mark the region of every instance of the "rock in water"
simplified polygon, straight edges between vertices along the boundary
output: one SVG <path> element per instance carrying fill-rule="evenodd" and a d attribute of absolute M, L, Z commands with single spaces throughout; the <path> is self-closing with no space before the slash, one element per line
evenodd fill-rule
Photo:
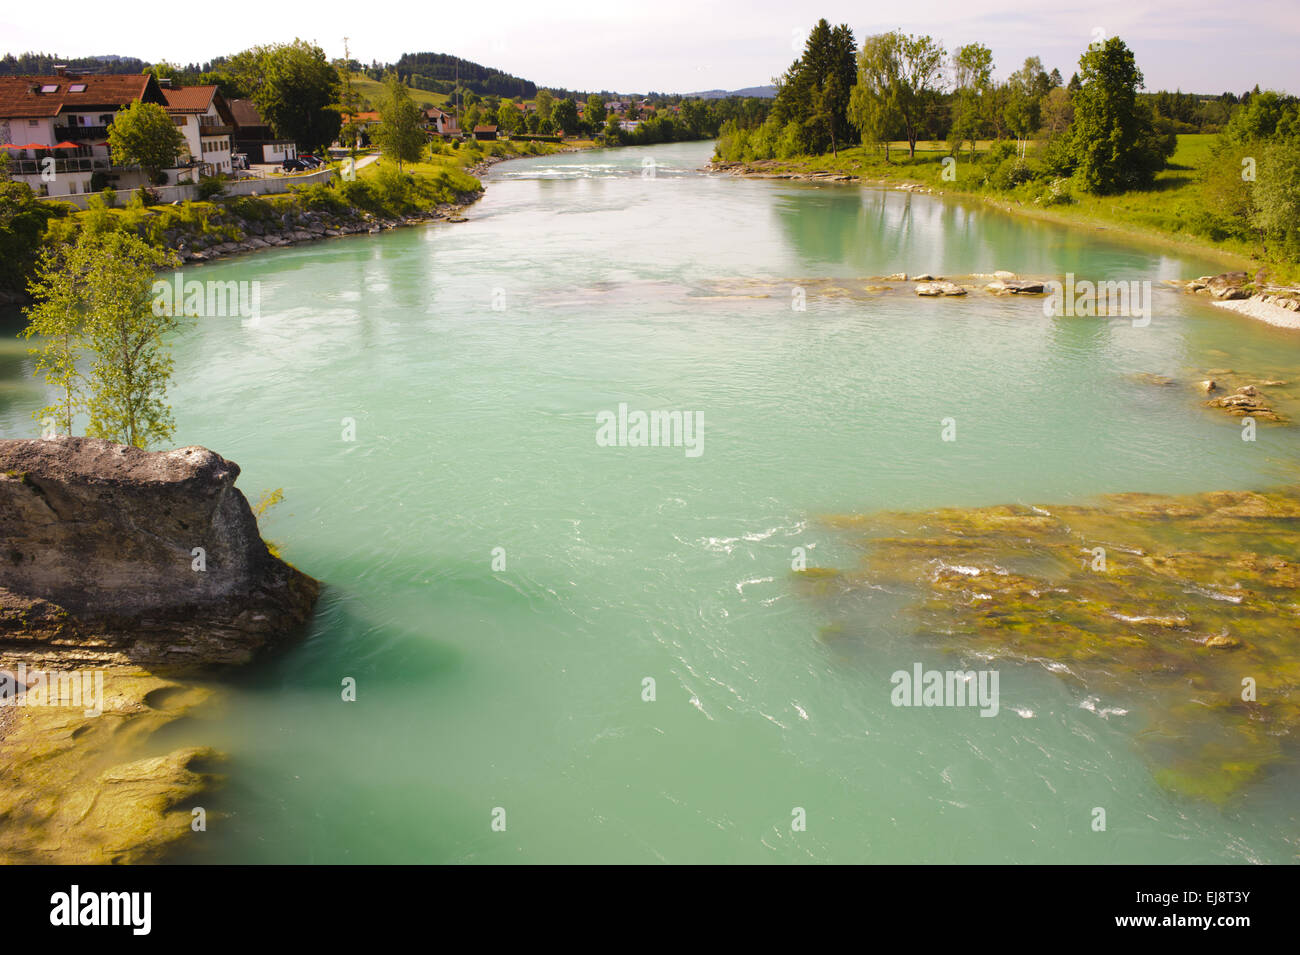
<path fill-rule="evenodd" d="M 48 440 L 0 440 L 0 642 L 0 667 L 13 661 L 57 667 L 125 665 L 172 669 L 248 662 L 256 652 L 297 629 L 309 619 L 319 591 L 319 583 L 269 553 L 247 501 L 234 484 L 240 467 L 201 446 L 155 453 L 98 439 L 61 437 Z"/>

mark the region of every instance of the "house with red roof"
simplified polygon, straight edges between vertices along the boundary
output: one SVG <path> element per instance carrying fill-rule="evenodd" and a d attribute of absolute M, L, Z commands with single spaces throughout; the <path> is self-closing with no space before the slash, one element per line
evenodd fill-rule
<path fill-rule="evenodd" d="M 168 107 L 166 96 L 152 74 L 75 75 L 57 66 L 53 76 L 0 76 L 0 148 L 8 153 L 10 177 L 25 183 L 40 195 L 84 194 L 110 184 L 117 188 L 131 188 L 145 184 L 145 175 L 138 168 L 113 165 L 106 135 L 117 111 L 137 101 Z M 188 171 L 179 167 L 167 171 L 170 182 Z"/>
<path fill-rule="evenodd" d="M 205 176 L 230 175 L 233 171 L 235 120 L 232 112 L 215 85 L 174 88 L 164 85 L 162 89 L 167 111 L 185 138 L 189 158 L 198 164 L 201 174 Z"/>

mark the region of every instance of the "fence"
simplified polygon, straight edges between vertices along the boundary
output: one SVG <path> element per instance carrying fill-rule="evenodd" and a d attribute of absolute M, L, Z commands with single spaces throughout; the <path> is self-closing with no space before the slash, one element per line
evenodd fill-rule
<path fill-rule="evenodd" d="M 278 194 L 288 192 L 292 187 L 331 181 L 335 173 L 333 169 L 323 168 L 313 172 L 289 176 L 223 181 L 222 195 L 230 196 Z M 158 196 L 160 204 L 196 200 L 200 194 L 197 184 L 185 184 L 150 187 L 151 191 Z M 83 210 L 88 208 L 88 197 L 99 193 L 45 196 L 38 197 L 45 201 L 69 203 Z M 137 189 L 115 190 L 117 204 L 122 205 L 129 201 Z"/>

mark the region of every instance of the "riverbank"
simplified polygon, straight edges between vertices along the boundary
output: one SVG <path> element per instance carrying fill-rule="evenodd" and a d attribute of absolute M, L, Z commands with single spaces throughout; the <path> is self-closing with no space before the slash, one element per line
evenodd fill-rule
<path fill-rule="evenodd" d="M 50 222 L 43 242 L 70 241 L 88 221 L 98 227 L 133 232 L 148 242 L 175 252 L 182 263 L 195 265 L 229 257 L 332 238 L 374 234 L 402 227 L 466 221 L 462 213 L 480 199 L 485 189 L 479 177 L 497 163 L 533 156 L 584 151 L 597 147 L 591 140 L 559 144 L 502 142 L 470 143 L 454 151 L 449 148 L 423 162 L 405 165 L 401 173 L 385 159 L 359 167 L 355 181 L 302 187 L 285 194 L 221 198 L 170 205 L 110 207 L 96 195 L 89 210 L 62 209 Z M 26 306 L 30 300 L 24 291 L 0 289 L 0 306 Z"/>
<path fill-rule="evenodd" d="M 1262 260 L 1252 245 L 1238 238 L 1210 238 L 1197 230 L 1205 212 L 1198 174 L 1212 159 L 1213 136 L 1183 135 L 1167 168 L 1158 174 L 1153 188 L 1103 196 L 1072 194 L 1068 180 L 1034 181 L 995 189 L 1002 168 L 988 158 L 998 156 L 997 144 L 983 144 L 974 154 L 963 151 L 953 157 L 946 143 L 918 142 L 915 158 L 908 155 L 906 147 L 894 149 L 888 162 L 875 148 L 851 147 L 835 155 L 740 161 L 716 161 L 710 165 L 716 170 L 753 178 L 777 178 L 816 182 L 847 182 L 971 199 L 1010 214 L 1111 234 L 1121 239 L 1221 263 L 1225 270 L 1248 270 L 1253 274 L 1263 267 L 1282 282 L 1300 282 L 1300 262 Z"/>

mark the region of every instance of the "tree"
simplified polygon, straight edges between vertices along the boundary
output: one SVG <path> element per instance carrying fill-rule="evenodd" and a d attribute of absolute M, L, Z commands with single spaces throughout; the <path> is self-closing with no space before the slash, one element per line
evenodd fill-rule
<path fill-rule="evenodd" d="M 303 148 L 318 149 L 328 145 L 339 133 L 341 122 L 337 106 L 340 82 L 338 71 L 330 64 L 321 48 L 297 39 L 293 43 L 254 47 L 231 57 L 228 67 L 252 92 L 252 97 L 263 118 L 282 136 L 292 139 Z"/>
<path fill-rule="evenodd" d="M 186 143 L 183 136 L 163 107 L 155 104 L 136 101 L 118 112 L 108 130 L 108 141 L 114 163 L 124 165 L 138 165 L 145 169 L 152 182 L 158 182 L 163 168 L 173 167 Z"/>
<path fill-rule="evenodd" d="M 40 201 L 26 184 L 8 180 L 3 173 L 8 163 L 8 151 L 0 151 L 3 156 L 0 160 L 0 289 L 20 293 L 26 286 L 29 277 L 38 262 L 38 254 L 47 225 L 56 211 L 51 204 Z"/>
<path fill-rule="evenodd" d="M 796 124 L 800 152 L 810 153 L 837 152 L 839 146 L 855 141 L 855 130 L 847 116 L 856 74 L 856 46 L 851 29 L 846 24 L 833 28 L 827 20 L 821 18 L 810 32 L 802 54 L 777 81 L 777 93 L 772 109 L 772 131 L 785 129 L 792 123 Z"/>
<path fill-rule="evenodd" d="M 1069 127 L 1073 120 L 1074 113 L 1070 94 L 1065 88 L 1058 86 L 1050 91 L 1043 101 L 1042 106 L 1042 124 L 1049 136 L 1054 137 L 1064 132 Z"/>
<path fill-rule="evenodd" d="M 1260 236 L 1265 252 L 1269 251 L 1266 243 L 1272 239 L 1290 256 L 1295 257 L 1300 251 L 1300 134 L 1288 138 L 1276 138 L 1265 146 L 1259 159 L 1257 178 L 1251 190 L 1251 204 L 1250 221 Z"/>
<path fill-rule="evenodd" d="M 984 129 L 993 64 L 992 51 L 981 43 L 973 43 L 958 48 L 953 54 L 951 64 L 954 92 L 949 140 L 953 153 L 957 153 L 964 142 L 969 142 L 972 152 Z"/>
<path fill-rule="evenodd" d="M 1075 116 L 1071 131 L 1070 154 L 1075 166 L 1075 177 L 1085 191 L 1103 194 L 1150 184 L 1175 145 L 1171 137 L 1161 137 L 1155 131 L 1152 110 L 1137 101 L 1137 91 L 1143 86 L 1143 78 L 1132 53 L 1119 37 L 1111 37 L 1102 44 L 1089 47 L 1080 58 L 1080 88 L 1074 99 Z"/>
<path fill-rule="evenodd" d="M 592 96 L 587 100 L 583 115 L 583 120 L 595 134 L 599 132 L 606 121 L 607 111 L 604 99 L 600 96 Z"/>
<path fill-rule="evenodd" d="M 552 118 L 552 110 L 555 102 L 553 94 L 547 89 L 539 89 L 535 98 L 536 114 L 540 120 L 547 120 Z"/>
<path fill-rule="evenodd" d="M 522 125 L 523 117 L 517 105 L 509 100 L 503 100 L 497 110 L 496 121 L 499 129 L 507 133 L 516 133 Z"/>
<path fill-rule="evenodd" d="M 898 31 L 868 38 L 859 56 L 858 85 L 864 89 L 858 99 L 861 116 L 886 126 L 894 122 L 901 125 L 909 145 L 909 156 L 913 158 L 922 126 L 930 110 L 937 101 L 943 87 L 942 68 L 945 48 L 930 36 L 905 35 Z"/>
<path fill-rule="evenodd" d="M 389 159 L 395 161 L 400 173 L 404 162 L 416 162 L 421 157 L 427 137 L 423 129 L 424 114 L 411 98 L 407 87 L 393 72 L 385 78 L 383 95 L 378 106 L 380 121 L 373 131 L 373 139 Z"/>
<path fill-rule="evenodd" d="M 60 400 L 37 414 L 51 414 L 70 434 L 74 415 L 84 410 L 90 417 L 85 434 L 139 447 L 171 439 L 175 425 L 164 397 L 174 368 L 163 337 L 179 325 L 171 309 L 160 307 L 153 294 L 155 269 L 176 263 L 175 254 L 151 247 L 131 232 L 83 229 L 74 244 L 61 247 L 46 256 L 30 288 L 36 303 L 28 310 L 27 337 L 43 335 L 43 345 L 32 350 L 48 382 L 59 388 Z M 85 374 L 78 371 L 78 359 L 87 351 L 91 361 Z"/>
<path fill-rule="evenodd" d="M 556 128 L 571 136 L 576 134 L 578 130 L 578 113 L 575 101 L 571 98 L 566 98 L 555 104 L 552 118 Z"/>
<path fill-rule="evenodd" d="M 1026 151 L 1028 137 L 1039 129 L 1042 123 L 1041 103 L 1050 88 L 1051 81 L 1038 57 L 1028 57 L 1021 68 L 1010 76 L 1008 82 L 1008 100 L 1005 111 L 1008 128 L 1017 136 L 1017 147 L 1022 157 Z"/>

